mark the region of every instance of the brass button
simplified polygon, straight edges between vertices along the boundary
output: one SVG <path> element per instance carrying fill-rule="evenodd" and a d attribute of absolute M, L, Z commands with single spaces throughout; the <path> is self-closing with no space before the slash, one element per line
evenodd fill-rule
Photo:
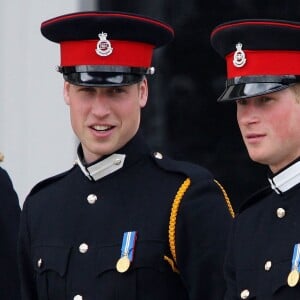
<path fill-rule="evenodd" d="M 117 165 L 121 164 L 122 160 L 120 158 L 116 158 L 114 162 L 115 165 Z"/>
<path fill-rule="evenodd" d="M 89 204 L 94 204 L 97 200 L 97 196 L 94 194 L 90 194 L 89 196 L 88 194 L 87 200 Z"/>
<path fill-rule="evenodd" d="M 268 261 L 266 262 L 264 267 L 265 271 L 269 271 L 270 270 L 272 266 L 272 262 L 270 261 Z"/>
<path fill-rule="evenodd" d="M 86 243 L 82 243 L 79 247 L 79 249 L 80 253 L 84 253 L 83 254 L 87 252 L 88 250 L 88 245 Z"/>
<path fill-rule="evenodd" d="M 247 299 L 248 298 L 250 294 L 249 290 L 246 289 L 242 291 L 240 295 L 241 297 L 241 299 Z"/>
<path fill-rule="evenodd" d="M 40 268 L 42 267 L 43 261 L 41 258 L 39 259 L 38 259 L 37 263 L 37 267 Z"/>
<path fill-rule="evenodd" d="M 278 218 L 282 218 L 285 217 L 286 212 L 285 209 L 281 208 L 278 208 L 277 211 L 277 216 Z"/>
<path fill-rule="evenodd" d="M 162 159 L 163 157 L 163 155 L 159 152 L 155 152 L 154 155 L 155 158 L 158 159 Z"/>

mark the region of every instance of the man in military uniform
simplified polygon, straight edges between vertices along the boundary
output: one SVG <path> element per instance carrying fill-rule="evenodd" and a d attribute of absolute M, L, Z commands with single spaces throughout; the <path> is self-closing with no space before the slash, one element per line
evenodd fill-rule
<path fill-rule="evenodd" d="M 216 51 L 226 58 L 228 78 L 225 91 L 218 100 L 222 102 L 237 102 L 237 119 L 243 139 L 250 157 L 254 161 L 268 166 L 270 171 L 266 188 L 256 193 L 242 205 L 235 219 L 229 240 L 229 246 L 225 264 L 227 291 L 225 299 L 300 299 L 299 271 L 300 229 L 300 125 L 300 23 L 281 20 L 238 20 L 219 25 L 211 33 L 211 42 Z"/>
<path fill-rule="evenodd" d="M 1 269 L 0 282 L 0 299 L 20 299 L 20 289 L 18 268 L 17 261 L 17 242 L 19 225 L 20 209 L 18 198 L 11 181 L 6 171 L 0 167 L 0 241 L 1 245 L 0 250 L 0 265 Z M 0 161 L 4 158 L 0 152 L 0 154 Z"/>
<path fill-rule="evenodd" d="M 231 217 L 229 200 L 223 188 L 206 169 L 187 163 L 174 161 L 157 152 L 152 152 L 147 146 L 139 129 L 141 108 L 145 106 L 148 98 L 147 74 L 153 74 L 151 63 L 153 49 L 169 42 L 173 36 L 173 29 L 161 21 L 138 15 L 115 12 L 81 12 L 61 16 L 42 22 L 41 33 L 50 40 L 59 43 L 61 48 L 61 62 L 59 69 L 64 78 L 64 99 L 70 110 L 72 127 L 80 141 L 77 162 L 69 171 L 46 180 L 34 187 L 25 202 L 21 220 L 20 247 L 21 276 L 23 300 L 63 300 L 67 299 L 82 300 L 112 299 L 133 300 L 220 299 L 223 295 L 225 284 L 222 271 L 224 250 Z"/>

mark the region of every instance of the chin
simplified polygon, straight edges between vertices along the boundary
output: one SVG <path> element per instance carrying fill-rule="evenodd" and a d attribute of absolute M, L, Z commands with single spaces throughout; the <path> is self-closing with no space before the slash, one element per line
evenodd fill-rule
<path fill-rule="evenodd" d="M 251 160 L 257 163 L 265 165 L 268 165 L 268 160 L 265 156 L 253 153 L 249 153 L 249 156 Z"/>

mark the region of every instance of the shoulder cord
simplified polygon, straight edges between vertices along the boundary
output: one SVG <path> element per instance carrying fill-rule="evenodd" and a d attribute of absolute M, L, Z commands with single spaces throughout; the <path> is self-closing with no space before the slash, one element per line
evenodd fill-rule
<path fill-rule="evenodd" d="M 179 270 L 175 266 L 177 262 L 176 257 L 176 243 L 175 239 L 176 221 L 180 203 L 185 193 L 189 187 L 191 182 L 192 181 L 188 178 L 187 178 L 180 187 L 177 192 L 172 205 L 170 218 L 169 223 L 169 245 L 171 253 L 173 259 L 172 259 L 165 255 L 164 258 L 170 265 L 171 266 L 173 271 L 179 274 Z M 234 218 L 235 214 L 229 198 L 225 190 L 221 184 L 216 180 L 214 180 L 214 181 L 222 191 L 224 198 L 231 216 Z"/>
<path fill-rule="evenodd" d="M 190 185 L 191 181 L 188 177 L 182 184 L 178 190 L 175 197 L 172 205 L 170 218 L 169 223 L 169 245 L 171 253 L 173 260 L 170 258 L 166 256 L 164 256 L 164 258 L 171 266 L 174 272 L 175 272 L 179 273 L 178 269 L 175 267 L 176 261 L 176 247 L 175 238 L 176 220 L 179 208 L 179 206 L 184 195 Z"/>
<path fill-rule="evenodd" d="M 226 192 L 223 186 L 216 180 L 213 181 L 218 185 L 222 192 L 226 203 L 231 216 L 233 218 L 235 217 L 235 213 L 230 201 L 229 197 Z"/>

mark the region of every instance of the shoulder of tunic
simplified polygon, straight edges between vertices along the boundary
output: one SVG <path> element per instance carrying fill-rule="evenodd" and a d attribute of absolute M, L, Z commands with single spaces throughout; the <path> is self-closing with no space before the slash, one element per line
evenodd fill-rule
<path fill-rule="evenodd" d="M 209 170 L 204 167 L 201 166 L 187 161 L 176 160 L 169 157 L 165 155 L 158 158 L 156 153 L 154 153 L 152 157 L 157 165 L 159 167 L 167 171 L 178 173 L 180 173 L 185 176 L 195 180 L 204 179 L 209 179 L 213 180 L 213 176 Z"/>
<path fill-rule="evenodd" d="M 267 186 L 262 188 L 253 194 L 242 203 L 238 211 L 238 215 L 239 214 L 253 206 L 272 193 L 273 191 L 270 186 Z"/>
<path fill-rule="evenodd" d="M 75 167 L 74 165 L 72 168 L 66 171 L 53 176 L 45 179 L 39 182 L 32 188 L 27 197 L 35 194 L 43 189 L 48 186 L 60 180 L 69 174 Z"/>

